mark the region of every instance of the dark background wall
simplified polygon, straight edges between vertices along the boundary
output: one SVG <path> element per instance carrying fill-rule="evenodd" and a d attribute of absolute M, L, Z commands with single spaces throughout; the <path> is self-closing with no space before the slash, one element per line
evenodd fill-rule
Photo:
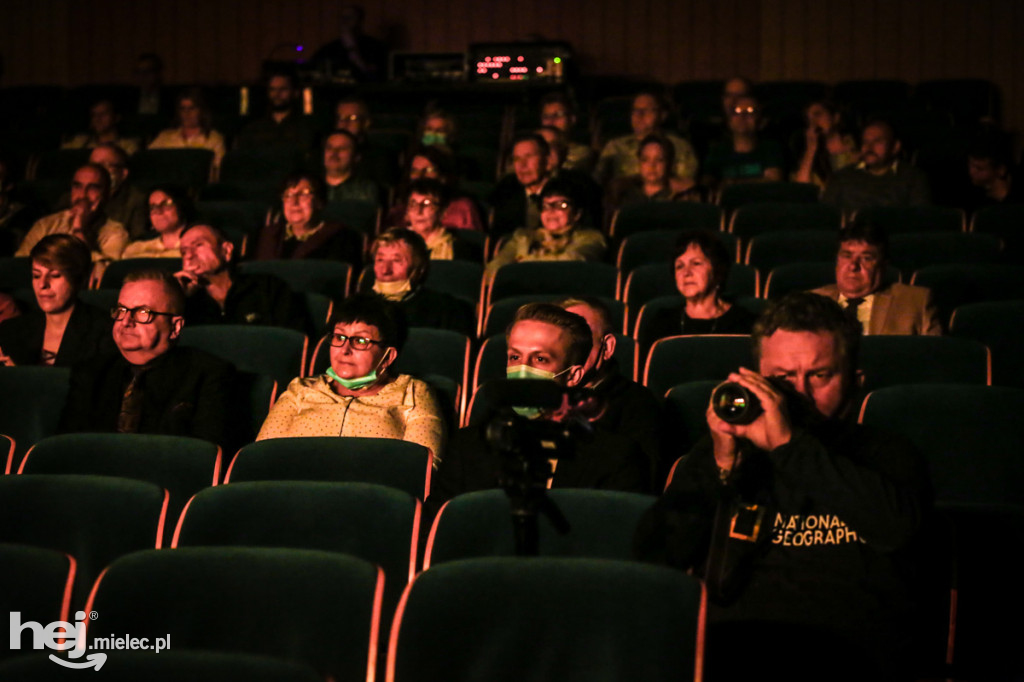
<path fill-rule="evenodd" d="M 992 79 L 1002 90 L 1005 127 L 1024 131 L 1024 3 L 1018 0 L 518 0 L 514 2 L 457 0 L 380 0 L 366 3 L 368 32 L 389 39 L 397 49 L 423 51 L 461 51 L 470 41 L 513 40 L 540 36 L 571 41 L 586 72 L 651 77 L 671 83 L 689 79 L 708 79 L 743 73 L 757 80 L 814 79 L 832 83 L 846 79 L 899 78 L 914 83 L 926 79 L 971 77 Z M 136 54 L 155 50 L 166 58 L 168 82 L 235 83 L 256 78 L 261 61 L 281 43 L 302 43 L 314 48 L 334 37 L 342 2 L 333 0 L 4 0 L 0 26 L 0 50 L 5 64 L 4 85 L 35 83 L 70 85 L 130 81 Z"/>

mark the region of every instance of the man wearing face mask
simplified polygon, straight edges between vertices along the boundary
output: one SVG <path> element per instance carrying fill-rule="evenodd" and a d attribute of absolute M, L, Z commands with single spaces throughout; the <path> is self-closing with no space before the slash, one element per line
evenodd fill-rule
<path fill-rule="evenodd" d="M 507 378 L 512 379 L 547 379 L 566 387 L 582 386 L 586 372 L 585 367 L 593 346 L 592 334 L 585 319 L 550 303 L 531 303 L 520 307 L 506 334 L 507 350 Z M 576 437 L 574 456 L 556 460 L 548 486 L 605 489 L 645 492 L 650 489 L 649 468 L 638 445 L 628 437 L 601 431 L 589 437 Z M 461 493 L 498 487 L 503 463 L 501 457 L 488 447 L 483 431 L 491 414 L 481 421 L 459 430 L 455 435 L 432 483 L 427 511 L 435 512 L 448 499 Z M 517 411 L 523 416 L 536 419 L 560 420 L 563 414 L 529 409 Z"/>
<path fill-rule="evenodd" d="M 662 408 L 648 388 L 628 378 L 622 371 L 614 357 L 616 341 L 609 310 L 600 299 L 588 295 L 562 299 L 557 305 L 585 319 L 591 332 L 593 344 L 584 367 L 582 385 L 595 391 L 601 399 L 602 411 L 593 423 L 598 432 L 625 436 L 639 444 L 651 467 L 655 488 L 659 489 L 671 463 L 663 454 L 664 440 Z"/>

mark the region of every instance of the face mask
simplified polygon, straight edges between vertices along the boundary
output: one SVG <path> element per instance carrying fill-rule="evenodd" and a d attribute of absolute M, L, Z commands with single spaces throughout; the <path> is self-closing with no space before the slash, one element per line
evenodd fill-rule
<path fill-rule="evenodd" d="M 405 294 L 411 291 L 411 283 L 409 279 L 390 282 L 386 282 L 376 281 L 373 286 L 374 291 L 389 300 L 401 300 Z"/>
<path fill-rule="evenodd" d="M 329 378 L 349 390 L 359 390 L 374 383 L 378 380 L 378 371 L 386 356 L 383 356 L 375 369 L 363 376 L 350 379 L 341 378 L 330 366 L 325 373 Z"/>
<path fill-rule="evenodd" d="M 440 132 L 432 132 L 428 131 L 423 133 L 421 141 L 424 146 L 446 145 L 446 133 Z"/>
<path fill-rule="evenodd" d="M 532 379 L 553 380 L 569 371 L 572 368 L 567 368 L 561 372 L 557 373 L 532 367 L 524 364 L 507 367 L 506 376 L 509 379 Z M 511 409 L 517 414 L 528 419 L 533 419 L 539 417 L 543 411 L 541 407 L 527 406 L 515 406 Z"/>

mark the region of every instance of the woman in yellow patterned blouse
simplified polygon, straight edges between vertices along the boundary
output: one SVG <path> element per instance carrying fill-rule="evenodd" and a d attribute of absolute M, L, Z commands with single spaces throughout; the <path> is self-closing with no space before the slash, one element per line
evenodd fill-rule
<path fill-rule="evenodd" d="M 391 370 L 404 340 L 404 328 L 396 318 L 391 304 L 374 295 L 356 295 L 343 301 L 332 318 L 330 368 L 322 375 L 294 379 L 272 408 L 258 435 L 257 440 L 286 437 L 339 436 L 393 438 L 422 444 L 430 450 L 435 468 L 440 459 L 445 436 L 443 419 L 438 402 L 425 382 Z"/>

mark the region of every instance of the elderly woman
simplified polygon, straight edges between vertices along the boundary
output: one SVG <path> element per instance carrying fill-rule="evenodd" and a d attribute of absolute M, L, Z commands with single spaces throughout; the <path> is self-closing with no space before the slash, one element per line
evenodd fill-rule
<path fill-rule="evenodd" d="M 447 207 L 449 194 L 446 187 L 437 180 L 425 178 L 410 182 L 406 203 L 405 221 L 408 228 L 422 237 L 426 243 L 431 260 L 450 260 L 455 259 L 480 261 L 482 254 L 471 244 L 460 238 L 457 232 L 447 229 L 441 221 Z"/>
<path fill-rule="evenodd" d="M 402 228 L 394 228 L 377 237 L 371 246 L 370 252 L 373 265 L 373 291 L 396 304 L 402 311 L 408 326 L 446 329 L 470 336 L 474 334 L 474 316 L 472 307 L 469 303 L 424 285 L 429 266 L 429 253 L 425 242 L 417 233 Z"/>
<path fill-rule="evenodd" d="M 423 178 L 436 180 L 446 187 L 449 193 L 449 201 L 441 217 L 441 223 L 445 228 L 453 230 L 465 229 L 483 232 L 483 222 L 476 204 L 470 197 L 456 194 L 454 189 L 456 184 L 455 159 L 438 146 L 425 146 L 417 148 L 411 155 L 406 172 L 407 184 Z M 402 203 L 393 207 L 384 220 L 387 227 L 400 227 L 405 225 L 406 205 Z M 408 185 L 396 193 L 403 198 L 408 195 Z"/>
<path fill-rule="evenodd" d="M 226 150 L 224 138 L 218 131 L 212 129 L 212 115 L 199 88 L 188 88 L 178 96 L 176 114 L 172 128 L 163 131 L 149 144 L 149 149 L 195 148 L 211 150 L 214 154 L 212 177 L 216 176 Z"/>
<path fill-rule="evenodd" d="M 430 449 L 435 467 L 440 460 L 445 435 L 443 417 L 439 406 L 427 384 L 410 376 L 395 373 L 392 368 L 404 342 L 404 331 L 390 303 L 375 295 L 356 295 L 341 302 L 333 317 L 330 338 L 330 368 L 323 375 L 294 379 L 272 408 L 256 440 L 283 437 L 342 436 L 395 438 L 421 444 Z"/>
<path fill-rule="evenodd" d="M 146 240 L 139 240 L 128 245 L 122 255 L 122 259 L 135 258 L 180 258 L 180 240 L 181 234 L 194 218 L 193 204 L 185 192 L 178 188 L 164 186 L 152 190 L 149 196 L 148 205 L 151 228 L 157 233 L 156 237 Z"/>
<path fill-rule="evenodd" d="M 69 366 L 107 352 L 115 352 L 111 331 L 112 323 L 109 312 L 88 305 L 78 300 L 77 293 L 87 285 L 92 265 L 89 248 L 79 239 L 65 234 L 44 236 L 31 250 L 33 290 L 39 309 L 0 323 L 0 365 L 44 365 Z"/>
<path fill-rule="evenodd" d="M 361 235 L 339 223 L 324 221 L 321 215 L 324 204 L 324 186 L 316 176 L 308 173 L 296 173 L 285 179 L 281 196 L 282 208 L 280 215 L 261 230 L 253 258 L 257 260 L 306 259 L 322 259 L 346 261 L 356 268 L 361 266 L 363 243 Z"/>
<path fill-rule="evenodd" d="M 754 314 L 723 299 L 721 291 L 727 277 L 731 261 L 728 251 L 721 241 L 711 232 L 704 230 L 682 232 L 676 246 L 673 259 L 676 287 L 683 298 L 677 305 L 659 310 L 655 316 L 643 325 L 641 345 L 647 345 L 660 338 L 677 335 L 718 334 L 749 334 L 756 318 Z"/>
<path fill-rule="evenodd" d="M 601 261 L 607 247 L 603 236 L 598 230 L 579 228 L 578 223 L 582 213 L 571 185 L 553 179 L 546 183 L 540 194 L 540 212 L 541 226 L 535 229 L 523 228 L 516 230 L 502 246 L 496 256 L 487 267 L 487 275 L 492 276 L 500 268 L 510 263 L 528 261 Z"/>
<path fill-rule="evenodd" d="M 692 178 L 683 179 L 674 175 L 676 152 L 675 147 L 669 139 L 656 132 L 645 137 L 640 143 L 637 153 L 639 168 L 639 174 L 618 179 L 612 186 L 609 199 L 609 210 L 614 210 L 628 204 L 688 200 L 701 200 L 699 189 Z"/>

